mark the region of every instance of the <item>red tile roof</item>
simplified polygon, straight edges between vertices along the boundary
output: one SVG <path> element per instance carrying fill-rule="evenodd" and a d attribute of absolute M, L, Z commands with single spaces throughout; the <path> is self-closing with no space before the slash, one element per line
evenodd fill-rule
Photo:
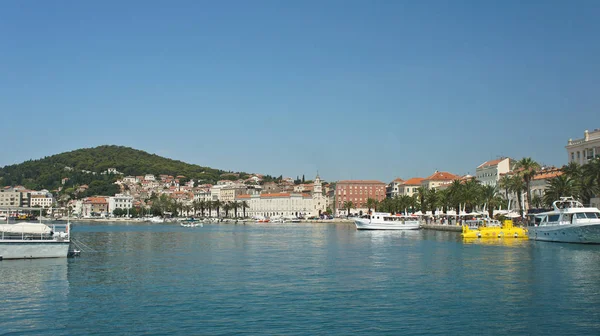
<path fill-rule="evenodd" d="M 260 195 L 261 198 L 266 197 L 289 197 L 290 195 L 290 193 L 265 193 Z"/>
<path fill-rule="evenodd" d="M 397 178 L 393 180 L 393 182 L 397 182 L 401 183 L 405 181 L 404 180 L 400 178 Z"/>
<path fill-rule="evenodd" d="M 487 161 L 478 166 L 477 168 L 481 168 L 488 167 L 496 165 L 502 161 L 506 159 L 504 158 L 500 159 L 499 159 Z"/>
<path fill-rule="evenodd" d="M 550 169 L 552 170 L 547 170 L 538 172 L 533 178 L 533 180 L 550 179 L 559 176 L 563 174 L 563 171 L 559 169 Z"/>
<path fill-rule="evenodd" d="M 403 185 L 420 185 L 424 178 L 416 177 L 415 177 L 408 180 L 404 181 Z"/>
<path fill-rule="evenodd" d="M 242 195 L 237 195 L 236 198 L 241 199 L 239 198 L 244 199 L 248 199 L 252 196 L 248 194 L 244 194 Z"/>
<path fill-rule="evenodd" d="M 450 181 L 460 179 L 461 177 L 450 173 L 448 172 L 437 172 L 437 170 L 434 174 L 425 179 L 425 180 L 430 181 Z"/>
<path fill-rule="evenodd" d="M 336 182 L 339 184 L 379 184 L 386 185 L 385 183 L 377 180 L 344 180 Z"/>

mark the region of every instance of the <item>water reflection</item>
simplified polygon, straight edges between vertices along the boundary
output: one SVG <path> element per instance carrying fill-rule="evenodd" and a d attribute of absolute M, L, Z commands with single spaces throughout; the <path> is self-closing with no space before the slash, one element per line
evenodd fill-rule
<path fill-rule="evenodd" d="M 495 238 L 491 239 L 471 238 L 462 238 L 463 243 L 466 244 L 488 245 L 497 246 L 523 247 L 529 246 L 530 241 L 526 239 L 517 239 Z"/>
<path fill-rule="evenodd" d="M 0 262 L 0 278 L 2 282 L 2 305 L 0 305 L 0 325 L 5 333 L 29 331 L 33 333 L 50 330 L 59 330 L 65 327 L 64 321 L 62 322 L 50 319 L 54 314 L 67 313 L 68 309 L 67 299 L 69 292 L 68 270 L 69 260 L 65 258 L 58 258 L 54 259 L 12 260 Z"/>

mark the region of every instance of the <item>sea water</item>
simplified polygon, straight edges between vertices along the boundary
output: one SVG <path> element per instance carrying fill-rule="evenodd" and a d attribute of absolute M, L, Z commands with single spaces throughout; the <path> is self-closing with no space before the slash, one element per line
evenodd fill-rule
<path fill-rule="evenodd" d="M 458 233 L 429 231 L 358 231 L 350 224 L 206 224 L 202 227 L 186 228 L 173 224 L 75 223 L 72 228 L 73 236 L 85 248 L 80 258 L 62 259 L 0 261 L 0 334 L 27 335 L 96 335 L 107 334 L 130 335 L 415 335 L 513 334 L 548 335 L 600 335 L 600 246 L 577 245 L 516 240 L 462 241 Z"/>

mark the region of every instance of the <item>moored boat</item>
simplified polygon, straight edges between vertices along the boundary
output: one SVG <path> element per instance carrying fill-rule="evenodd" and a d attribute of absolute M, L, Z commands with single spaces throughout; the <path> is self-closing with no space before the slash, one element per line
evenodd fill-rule
<path fill-rule="evenodd" d="M 41 222 L 37 223 L 33 222 L 21 222 L 13 224 L 7 222 L 4 224 L 0 224 L 0 259 L 26 259 L 67 257 L 69 253 L 70 243 L 70 223 L 47 225 Z"/>
<path fill-rule="evenodd" d="M 501 226 L 499 221 L 491 219 L 481 219 L 481 220 L 472 221 L 476 223 L 469 223 L 470 221 L 462 226 L 462 232 L 461 236 L 466 239 L 479 238 L 485 239 L 494 238 L 494 239 L 501 238 L 522 238 L 526 239 L 528 238 L 526 230 L 520 227 L 515 227 L 512 220 L 504 220 Z M 476 224 L 474 225 L 468 225 L 470 224 Z"/>
<path fill-rule="evenodd" d="M 593 207 L 585 207 L 578 201 L 571 197 L 562 197 L 553 203 L 553 210 L 546 212 L 537 214 L 533 216 L 533 221 L 528 225 L 529 237 L 530 239 L 542 241 L 576 243 L 600 244 L 600 209 Z"/>
<path fill-rule="evenodd" d="M 420 221 L 418 216 L 408 215 L 404 215 L 376 212 L 375 213 L 358 218 L 354 220 L 357 230 L 416 230 L 420 228 Z"/>

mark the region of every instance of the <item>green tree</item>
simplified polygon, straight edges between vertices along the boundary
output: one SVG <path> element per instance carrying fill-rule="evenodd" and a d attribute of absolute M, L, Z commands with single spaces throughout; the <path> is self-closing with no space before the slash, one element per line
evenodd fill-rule
<path fill-rule="evenodd" d="M 350 210 L 354 207 L 354 205 L 352 201 L 345 201 L 343 204 L 343 208 L 346 209 L 347 209 L 347 215 L 349 218 L 350 214 Z"/>
<path fill-rule="evenodd" d="M 240 205 L 243 211 L 243 217 L 246 218 L 246 209 L 250 207 L 249 206 L 247 202 L 247 201 L 243 200 L 245 201 L 242 201 Z"/>
<path fill-rule="evenodd" d="M 531 205 L 531 181 L 535 175 L 538 170 L 540 169 L 540 165 L 531 158 L 529 157 L 525 157 L 520 160 L 516 163 L 515 168 L 519 173 L 523 180 L 525 184 L 525 189 L 527 193 L 526 195 L 527 201 L 528 206 Z"/>
<path fill-rule="evenodd" d="M 557 176 L 551 179 L 544 195 L 544 200 L 547 204 L 551 204 L 562 197 L 572 196 L 575 194 L 576 188 L 574 181 L 570 177 L 565 174 Z"/>
<path fill-rule="evenodd" d="M 377 200 L 376 200 L 372 198 L 368 198 L 366 202 L 366 206 L 368 207 L 368 212 L 371 213 L 371 209 L 374 208 L 375 213 L 377 210 L 377 204 L 378 204 Z"/>
<path fill-rule="evenodd" d="M 117 208 L 113 210 L 113 215 L 116 217 L 121 217 L 123 214 L 123 210 L 121 208 Z"/>

